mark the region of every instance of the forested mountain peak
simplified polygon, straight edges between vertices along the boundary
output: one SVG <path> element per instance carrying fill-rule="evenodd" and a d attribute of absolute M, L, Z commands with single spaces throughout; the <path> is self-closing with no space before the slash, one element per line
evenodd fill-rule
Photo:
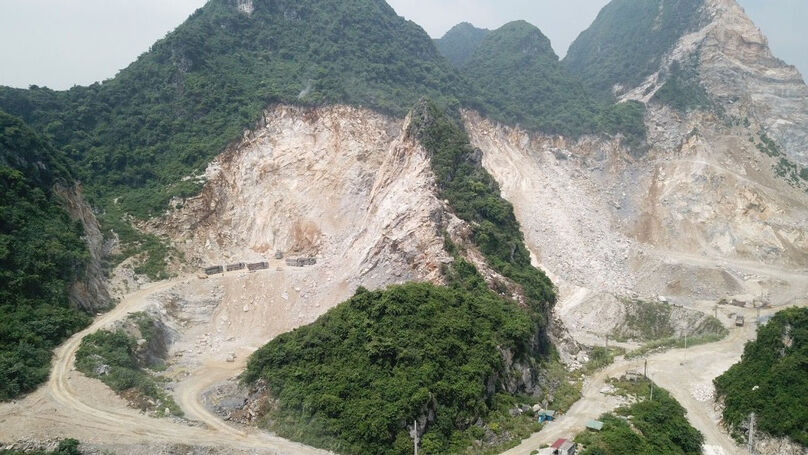
<path fill-rule="evenodd" d="M 591 26 L 572 43 L 564 60 L 565 65 L 589 87 L 603 97 L 610 98 L 616 87 L 635 87 L 648 76 L 658 70 L 663 58 L 683 35 L 697 28 L 704 0 L 614 0 L 603 8 Z"/>
<path fill-rule="evenodd" d="M 67 149 L 79 165 L 92 197 L 109 201 L 118 197 L 124 211 L 144 218 L 159 213 L 171 197 L 194 194 L 198 189 L 193 180 L 182 179 L 200 173 L 211 159 L 255 124 L 264 108 L 275 102 L 312 105 L 341 103 L 364 106 L 401 116 L 422 96 L 448 101 L 464 91 L 465 83 L 437 51 L 431 39 L 419 26 L 398 16 L 383 0 L 353 0 L 337 2 L 322 0 L 274 1 L 212 0 L 110 81 L 68 91 L 0 89 L 0 107 L 22 118 Z"/>
<path fill-rule="evenodd" d="M 490 32 L 490 30 L 478 28 L 467 22 L 462 22 L 451 29 L 441 38 L 434 41 L 440 53 L 445 57 L 456 67 L 461 68 L 468 62 L 474 52 L 484 39 Z"/>
<path fill-rule="evenodd" d="M 564 67 L 553 50 L 549 39 L 536 27 L 524 21 L 514 21 L 488 33 L 463 68 L 463 73 L 475 86 L 480 97 L 475 99 L 474 107 L 487 115 L 505 123 L 520 124 L 529 129 L 574 136 L 585 134 L 605 133 L 614 134 L 621 132 L 634 139 L 643 137 L 642 110 L 640 106 L 632 104 L 618 106 L 597 102 L 584 87 L 581 82 Z"/>
<path fill-rule="evenodd" d="M 558 57 L 555 53 L 548 38 L 543 34 L 539 28 L 523 20 L 518 20 L 506 24 L 489 34 L 481 44 L 481 53 L 496 51 L 526 58 L 543 58 L 558 61 Z"/>

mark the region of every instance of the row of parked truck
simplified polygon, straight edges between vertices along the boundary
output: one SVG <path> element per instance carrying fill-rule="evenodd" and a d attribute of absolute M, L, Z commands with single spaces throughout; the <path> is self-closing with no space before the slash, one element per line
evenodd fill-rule
<path fill-rule="evenodd" d="M 207 267 L 203 269 L 205 274 L 209 276 L 223 273 L 226 271 L 230 272 L 233 271 L 237 271 L 246 269 L 252 272 L 260 270 L 264 270 L 269 268 L 269 263 L 264 261 L 265 262 L 249 263 L 241 263 L 229 264 L 225 266 L 220 265 Z"/>
<path fill-rule="evenodd" d="M 220 265 L 207 267 L 203 269 L 204 273 L 208 276 L 220 274 L 226 272 L 237 271 L 246 269 L 252 272 L 268 269 L 269 267 L 269 263 L 265 261 L 252 263 L 243 263 L 243 262 L 225 265 L 225 266 Z M 286 265 L 294 267 L 302 267 L 314 265 L 316 264 L 316 258 L 309 257 L 307 258 L 302 258 L 286 259 Z"/>

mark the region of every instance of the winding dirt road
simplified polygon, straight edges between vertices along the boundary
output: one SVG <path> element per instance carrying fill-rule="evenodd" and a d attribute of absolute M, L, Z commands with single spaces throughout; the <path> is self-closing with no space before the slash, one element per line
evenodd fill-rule
<path fill-rule="evenodd" d="M 28 426 L 51 423 L 68 424 L 68 428 L 75 437 L 86 436 L 82 440 L 114 441 L 120 443 L 144 444 L 149 443 L 182 444 L 244 450 L 254 453 L 283 455 L 288 454 L 325 455 L 331 452 L 313 448 L 254 430 L 245 431 L 231 426 L 206 410 L 199 401 L 199 393 L 189 395 L 179 404 L 194 418 L 205 426 L 189 426 L 166 419 L 153 419 L 131 409 L 96 403 L 79 393 L 73 383 L 73 376 L 81 376 L 74 369 L 75 355 L 84 337 L 106 327 L 131 313 L 143 310 L 151 303 L 150 297 L 193 279 L 187 277 L 151 285 L 128 296 L 114 310 L 98 317 L 90 327 L 72 337 L 55 351 L 55 361 L 49 381 L 43 388 L 19 403 L 0 407 L 0 423 L 22 418 Z M 0 425 L 0 440 L 16 440 L 25 434 L 7 434 L 7 425 Z M 49 416 L 40 410 L 44 407 L 54 415 Z"/>
<path fill-rule="evenodd" d="M 740 360 L 745 344 L 756 336 L 756 310 L 734 308 L 721 310 L 720 317 L 725 320 L 728 311 L 744 314 L 749 323 L 742 327 L 731 327 L 729 336 L 718 342 L 682 349 L 675 349 L 648 356 L 648 375 L 658 385 L 668 390 L 677 401 L 686 409 L 689 422 L 705 436 L 704 453 L 718 455 L 747 455 L 747 450 L 736 443 L 721 426 L 719 413 L 712 398 L 705 400 L 694 392 L 698 390 L 712 390 L 712 381 Z M 646 358 L 627 360 L 619 357 L 615 363 L 586 379 L 580 400 L 558 419 L 545 425 L 541 431 L 532 435 L 515 448 L 506 451 L 501 455 L 528 455 L 534 450 L 554 442 L 560 438 L 572 438 L 585 429 L 586 422 L 614 409 L 619 405 L 619 401 L 601 392 L 608 378 L 621 376 L 628 371 L 641 372 Z M 791 279 L 797 293 L 803 292 L 808 284 L 808 274 L 783 270 L 763 265 L 744 262 L 732 265 L 742 269 Z M 669 255 L 670 260 L 680 260 L 700 265 L 714 265 L 715 260 L 699 257 Z M 762 310 L 760 315 L 771 315 L 791 305 Z M 576 291 L 568 298 L 579 298 L 581 293 Z"/>

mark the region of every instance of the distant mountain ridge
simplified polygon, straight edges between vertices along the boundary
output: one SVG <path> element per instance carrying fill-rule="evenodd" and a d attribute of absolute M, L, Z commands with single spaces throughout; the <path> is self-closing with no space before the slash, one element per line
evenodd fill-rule
<path fill-rule="evenodd" d="M 633 88 L 658 69 L 664 56 L 684 34 L 696 29 L 701 19 L 700 10 L 705 0 L 614 0 L 603 8 L 591 26 L 579 35 L 571 45 L 563 62 L 565 66 L 598 95 L 607 99 L 614 96 L 615 90 L 619 92 L 621 88 Z"/>
<path fill-rule="evenodd" d="M 475 33 L 480 42 L 466 41 L 462 52 L 471 53 L 459 69 L 476 90 L 466 101 L 466 106 L 507 124 L 519 124 L 527 129 L 571 136 L 586 134 L 624 134 L 635 145 L 641 143 L 644 136 L 641 105 L 634 103 L 614 106 L 609 102 L 601 102 L 570 72 L 561 64 L 548 39 L 538 28 L 525 21 L 513 21 L 493 31 L 484 32 L 468 24 L 459 24 L 440 40 L 440 47 L 449 59 L 456 58 L 457 42 L 464 37 Z M 448 45 L 455 42 L 454 48 Z"/>
<path fill-rule="evenodd" d="M 457 68 L 463 68 L 469 61 L 474 53 L 488 34 L 492 31 L 478 28 L 466 21 L 455 26 L 446 33 L 442 38 L 434 40 L 438 50 L 451 64 Z"/>
<path fill-rule="evenodd" d="M 26 90 L 0 89 L 0 107 L 22 118 L 54 139 L 58 146 L 68 147 L 93 195 L 104 205 L 117 197 L 124 211 L 143 218 L 159 213 L 173 196 L 186 196 L 199 191 L 193 180 L 181 180 L 200 172 L 211 159 L 257 122 L 262 111 L 270 104 L 279 102 L 309 105 L 341 103 L 369 107 L 401 117 L 423 95 L 447 104 L 465 91 L 465 82 L 437 52 L 430 38 L 420 27 L 402 18 L 383 0 L 356 0 L 256 1 L 212 0 L 110 81 L 59 93 L 44 89 Z"/>

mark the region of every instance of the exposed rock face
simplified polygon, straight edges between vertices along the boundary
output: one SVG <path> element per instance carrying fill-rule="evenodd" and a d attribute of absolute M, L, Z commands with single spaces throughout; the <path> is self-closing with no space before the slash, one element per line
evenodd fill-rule
<path fill-rule="evenodd" d="M 80 185 L 67 188 L 60 186 L 54 188 L 55 193 L 59 195 L 64 202 L 65 209 L 73 219 L 81 222 L 84 230 L 84 239 L 87 245 L 90 256 L 86 266 L 83 278 L 71 286 L 69 297 L 72 305 L 83 310 L 93 313 L 110 308 L 112 302 L 108 291 L 106 278 L 103 268 L 102 260 L 107 255 L 105 239 L 102 234 L 97 220 L 91 208 L 84 199 Z"/>
<path fill-rule="evenodd" d="M 236 6 L 239 11 L 249 16 L 254 12 L 255 8 L 252 0 L 236 0 Z"/>
<path fill-rule="evenodd" d="M 636 296 L 649 299 L 670 295 L 677 303 L 691 304 L 697 300 L 715 301 L 723 296 L 746 294 L 771 303 L 793 302 L 807 287 L 803 269 L 808 260 L 808 195 L 804 181 L 783 178 L 781 158 L 808 165 L 808 90 L 797 70 L 772 56 L 765 38 L 733 0 L 707 0 L 700 11 L 699 30 L 683 36 L 663 59 L 661 67 L 638 87 L 628 89 L 624 98 L 647 102 L 648 152 L 638 159 L 620 146 L 619 141 L 587 137 L 576 140 L 535 134 L 495 124 L 470 111 L 463 114 L 473 144 L 484 151 L 483 164 L 501 184 L 504 196 L 512 202 L 535 257 L 562 288 L 562 303 L 556 308 L 562 320 L 579 333 L 603 333 L 603 328 L 620 325 L 619 296 Z M 652 98 L 665 83 L 673 62 L 695 67 L 695 74 L 715 106 L 686 113 L 661 105 Z M 768 154 L 760 149 L 769 136 L 780 150 Z"/>
<path fill-rule="evenodd" d="M 768 46 L 768 40 L 747 16 L 735 0 L 706 0 L 701 12 L 703 28 L 680 39 L 676 46 L 665 59 L 660 71 L 649 77 L 643 84 L 622 98 L 648 101 L 664 83 L 666 71 L 674 61 L 685 62 L 692 59 L 696 61 L 700 82 L 725 111 L 727 115 L 743 121 L 749 121 L 753 134 L 763 130 L 776 141 L 791 160 L 803 166 L 808 166 L 808 87 L 797 69 L 774 57 Z"/>
<path fill-rule="evenodd" d="M 701 45 L 700 62 L 700 72 L 703 84 L 711 94 L 721 99 L 729 112 L 741 117 L 747 114 L 759 123 L 780 144 L 791 159 L 803 165 L 808 165 L 808 88 L 797 69 L 774 57 L 769 49 L 767 39 L 745 14 L 735 0 L 708 0 L 706 13 L 710 19 L 711 26 L 706 31 L 705 38 Z"/>
<path fill-rule="evenodd" d="M 762 153 L 748 139 L 751 133 L 745 126 L 728 126 L 713 114 L 697 112 L 684 116 L 668 108 L 652 105 L 647 116 L 650 151 L 637 159 L 614 142 L 589 137 L 575 140 L 529 133 L 490 122 L 469 111 L 463 115 L 473 144 L 484 152 L 483 164 L 501 185 L 504 196 L 513 203 L 528 244 L 540 264 L 561 288 L 562 301 L 556 309 L 565 324 L 579 333 L 598 333 L 621 324 L 616 297 L 637 296 L 648 300 L 667 295 L 675 302 L 691 306 L 695 300 L 716 301 L 727 296 L 746 294 L 774 303 L 785 303 L 806 290 L 804 277 L 791 281 L 790 271 L 798 272 L 808 259 L 808 194 L 792 186 L 773 172 L 774 159 Z M 594 339 L 584 338 L 578 340 L 592 343 Z"/>
<path fill-rule="evenodd" d="M 414 140 L 406 137 L 401 122 L 370 111 L 346 107 L 313 109 L 279 106 L 267 112 L 262 127 L 247 136 L 241 144 L 217 158 L 207 169 L 208 182 L 200 196 L 186 201 L 183 206 L 155 224 L 155 228 L 169 235 L 192 263 L 199 265 L 270 259 L 278 250 L 289 256 L 318 257 L 318 264 L 340 270 L 340 275 L 360 276 L 367 287 L 411 280 L 440 281 L 440 264 L 451 259 L 443 249 L 442 231 L 447 222 L 443 203 L 435 197 L 434 181 L 427 155 Z"/>
<path fill-rule="evenodd" d="M 781 439 L 765 437 L 760 438 L 755 441 L 755 452 L 760 454 L 775 455 L 808 455 L 808 448 L 802 446 L 786 438 Z"/>

